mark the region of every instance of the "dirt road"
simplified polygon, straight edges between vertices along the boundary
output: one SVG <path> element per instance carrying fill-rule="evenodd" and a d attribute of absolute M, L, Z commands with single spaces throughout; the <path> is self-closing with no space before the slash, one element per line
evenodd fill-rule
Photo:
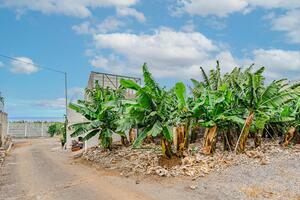
<path fill-rule="evenodd" d="M 74 162 L 72 155 L 68 152 L 61 150 L 59 142 L 55 139 L 35 139 L 33 140 L 17 141 L 16 146 L 6 160 L 0 172 L 0 200 L 7 200 L 22 199 L 53 200 L 67 199 L 78 200 L 96 200 L 100 199 L 107 200 L 120 199 L 124 200 L 129 199 L 135 200 L 166 199 L 180 200 L 197 199 L 300 199 L 300 158 L 296 159 L 283 160 L 264 166 L 258 168 L 254 166 L 236 166 L 228 169 L 219 174 L 213 174 L 195 181 L 183 179 L 167 178 L 159 178 L 155 179 L 151 178 L 142 179 L 137 182 L 136 179 L 117 176 L 113 174 L 108 173 L 104 170 L 97 170 L 90 166 Z M 195 189 L 189 187 L 193 185 Z"/>

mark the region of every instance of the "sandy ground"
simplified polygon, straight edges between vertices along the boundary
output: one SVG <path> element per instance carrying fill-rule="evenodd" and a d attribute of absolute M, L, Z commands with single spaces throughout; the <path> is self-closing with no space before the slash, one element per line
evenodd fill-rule
<path fill-rule="evenodd" d="M 14 148 L 6 159 L 5 163 L 0 172 L 0 200 L 29 199 L 35 199 L 40 200 L 47 199 L 51 200 L 70 199 L 75 200 L 86 199 L 84 200 L 137 199 L 141 200 L 160 199 L 186 200 L 193 199 L 264 199 L 300 199 L 300 157 L 284 158 L 280 158 L 267 165 L 256 166 L 242 165 L 230 167 L 219 173 L 213 173 L 208 176 L 195 180 L 184 178 L 162 178 L 156 177 L 138 178 L 140 179 L 120 177 L 117 172 L 110 172 L 100 169 L 96 169 L 88 165 L 79 162 L 75 162 L 71 153 L 61 150 L 60 145 L 57 139 L 46 139 L 17 140 Z"/>

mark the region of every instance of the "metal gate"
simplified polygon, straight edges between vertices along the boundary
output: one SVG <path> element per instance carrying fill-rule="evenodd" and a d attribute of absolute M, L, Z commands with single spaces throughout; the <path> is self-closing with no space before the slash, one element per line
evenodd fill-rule
<path fill-rule="evenodd" d="M 23 122 L 9 122 L 8 125 L 7 130 L 7 134 L 13 137 L 23 138 L 26 137 L 50 137 L 50 136 L 47 132 L 49 126 L 55 122 L 29 122 L 25 121 Z"/>

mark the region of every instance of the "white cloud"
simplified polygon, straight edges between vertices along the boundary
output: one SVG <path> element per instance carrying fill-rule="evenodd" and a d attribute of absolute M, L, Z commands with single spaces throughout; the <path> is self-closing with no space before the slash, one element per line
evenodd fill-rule
<path fill-rule="evenodd" d="M 212 0 L 208 1 L 204 0 L 177 0 L 177 5 L 173 11 L 175 14 L 187 13 L 191 15 L 208 16 L 215 16 L 219 18 L 226 17 L 231 14 L 237 12 L 246 14 L 257 8 L 262 8 L 270 11 L 270 13 L 263 18 L 267 20 L 271 20 L 272 30 L 285 32 L 290 43 L 300 43 L 300 4 L 300 0 L 225 0 Z M 214 28 L 218 29 L 222 29 L 225 27 L 225 23 L 223 23 L 215 18 L 211 17 L 213 18 L 208 19 L 208 25 Z M 280 9 L 286 13 L 280 16 L 275 15 L 274 9 Z"/>
<path fill-rule="evenodd" d="M 205 22 L 207 26 L 212 28 L 216 30 L 221 30 L 225 28 L 226 28 L 226 24 L 225 21 L 220 18 L 212 17 L 210 19 Z"/>
<path fill-rule="evenodd" d="M 106 33 L 112 31 L 118 30 L 121 27 L 125 26 L 125 23 L 117 19 L 112 17 L 109 17 L 107 18 L 101 23 L 96 26 L 96 32 L 101 33 Z"/>
<path fill-rule="evenodd" d="M 263 7 L 261 8 L 272 9 L 277 8 L 290 9 L 299 8 L 300 6 L 300 1 L 298 0 L 246 0 L 250 6 Z"/>
<path fill-rule="evenodd" d="M 15 58 L 21 61 L 19 61 L 15 60 L 11 62 L 11 66 L 10 71 L 14 73 L 19 73 L 30 74 L 38 71 L 38 68 L 36 66 L 35 67 L 33 62 L 30 58 L 24 57 L 17 57 Z"/>
<path fill-rule="evenodd" d="M 187 21 L 185 25 L 181 27 L 181 30 L 184 32 L 194 32 L 195 30 L 195 25 L 193 21 L 192 20 L 188 20 L 190 21 Z"/>
<path fill-rule="evenodd" d="M 100 23 L 94 25 L 90 23 L 92 22 L 87 21 L 82 23 L 78 25 L 73 26 L 72 28 L 76 33 L 81 34 L 89 34 L 106 33 L 117 30 L 120 28 L 125 26 L 125 23 L 121 21 L 116 18 L 112 17 L 108 17 Z"/>
<path fill-rule="evenodd" d="M 68 101 L 71 102 L 75 102 L 79 99 L 83 99 L 84 97 L 84 88 L 80 87 L 75 87 L 68 89 Z"/>
<path fill-rule="evenodd" d="M 34 104 L 32 105 L 37 106 L 50 109 L 61 109 L 65 108 L 65 98 L 58 98 L 57 99 L 43 100 L 39 100 L 32 103 Z"/>
<path fill-rule="evenodd" d="M 138 0 L 38 0 L 40 1 L 32 0 L 1 0 L 2 6 L 16 8 L 19 14 L 27 10 L 39 11 L 45 14 L 61 14 L 76 17 L 83 18 L 91 16 L 91 9 L 99 7 L 127 7 L 136 4 Z"/>
<path fill-rule="evenodd" d="M 91 26 L 90 22 L 87 21 L 82 23 L 81 24 L 72 26 L 72 29 L 78 34 L 93 34 L 95 30 L 92 28 L 91 27 Z"/>
<path fill-rule="evenodd" d="M 211 1 L 203 0 L 178 0 L 180 6 L 176 9 L 178 9 L 182 12 L 186 12 L 192 15 L 198 15 L 202 16 L 215 15 L 221 17 L 225 17 L 229 14 L 235 12 L 243 11 L 247 6 L 248 4 L 246 0 L 225 0 L 227 1 L 221 0 L 209 0 Z"/>
<path fill-rule="evenodd" d="M 135 18 L 140 22 L 145 22 L 146 20 L 146 19 L 143 13 L 140 12 L 133 8 L 125 7 L 118 7 L 117 10 L 117 14 L 120 16 L 131 16 Z"/>
<path fill-rule="evenodd" d="M 98 68 L 115 73 L 122 74 L 129 74 L 140 75 L 141 70 L 141 66 L 144 62 L 148 63 L 150 69 L 156 78 L 170 78 L 183 79 L 196 78 L 200 77 L 200 72 L 199 67 L 201 66 L 208 70 L 214 67 L 216 60 L 220 60 L 222 72 L 227 72 L 236 67 L 248 66 L 254 62 L 257 67 L 262 66 L 266 67 L 266 75 L 269 80 L 276 78 L 281 78 L 286 77 L 292 79 L 298 78 L 300 71 L 300 51 L 291 51 L 279 49 L 255 49 L 247 56 L 238 58 L 232 55 L 228 47 L 216 43 L 198 32 L 178 32 L 171 29 L 161 28 L 150 34 L 132 34 L 122 33 L 100 34 L 93 35 L 96 47 L 98 50 L 108 49 L 112 50 L 113 54 L 106 56 L 95 56 L 90 61 L 91 65 Z"/>
<path fill-rule="evenodd" d="M 199 66 L 205 66 L 213 67 L 217 59 L 221 60 L 226 71 L 237 65 L 237 61 L 233 57 L 230 52 L 215 44 L 199 32 L 177 32 L 171 29 L 162 28 L 157 30 L 152 34 L 143 34 L 139 35 L 135 34 L 120 33 L 104 34 L 98 34 L 94 36 L 96 48 L 101 49 L 111 49 L 114 53 L 107 57 L 101 56 L 94 57 L 90 62 L 93 66 L 116 73 L 137 74 L 141 72 L 140 67 L 144 62 L 148 63 L 151 70 L 156 77 L 179 78 L 184 78 L 197 77 L 200 73 Z"/>
<path fill-rule="evenodd" d="M 104 70 L 111 73 L 120 74 L 126 73 L 127 74 L 135 74 L 139 73 L 138 69 L 135 67 L 129 67 L 125 65 L 129 63 L 127 63 L 123 60 L 122 60 L 117 56 L 115 54 L 111 54 L 108 56 L 101 56 L 97 55 L 93 57 L 90 61 L 90 63 L 93 67 Z"/>
<path fill-rule="evenodd" d="M 287 51 L 279 49 L 267 49 L 269 50 L 261 49 L 257 49 L 253 51 L 253 61 L 256 65 L 261 66 L 265 66 L 267 71 L 266 75 L 270 77 L 271 78 L 278 78 L 287 77 L 293 79 L 299 78 L 300 70 L 300 51 Z"/>
<path fill-rule="evenodd" d="M 285 32 L 289 41 L 290 42 L 295 43 L 299 43 L 300 45 L 300 9 L 296 9 L 298 10 L 292 10 L 287 12 L 283 15 L 275 17 L 274 15 L 271 19 L 272 28 L 273 30 Z"/>
<path fill-rule="evenodd" d="M 175 10 L 176 13 L 184 12 L 188 13 L 192 15 L 206 16 L 211 15 L 221 17 L 225 17 L 235 12 L 248 13 L 252 10 L 258 7 L 266 9 L 274 9 L 278 8 L 285 9 L 293 9 L 300 8 L 300 0 L 225 0 L 227 1 L 221 0 L 209 0 L 211 1 L 203 0 L 177 0 L 178 5 Z"/>

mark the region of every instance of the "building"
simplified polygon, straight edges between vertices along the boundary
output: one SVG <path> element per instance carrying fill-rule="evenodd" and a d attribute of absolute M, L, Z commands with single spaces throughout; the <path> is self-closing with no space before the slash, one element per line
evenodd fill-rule
<path fill-rule="evenodd" d="M 97 80 L 98 84 L 104 88 L 108 87 L 114 89 L 115 89 L 119 88 L 121 79 L 133 80 L 134 81 L 139 84 L 141 84 L 141 79 L 136 77 L 132 77 L 119 75 L 110 74 L 106 73 L 96 72 L 92 71 L 89 77 L 88 86 L 86 87 L 90 88 L 90 89 L 95 87 L 95 84 Z M 125 95 L 127 98 L 131 98 L 135 96 L 135 91 L 130 89 L 127 89 Z"/>
<path fill-rule="evenodd" d="M 117 75 L 106 73 L 96 72 L 92 71 L 90 74 L 88 82 L 87 88 L 91 89 L 95 87 L 96 81 L 97 81 L 99 85 L 105 88 L 107 87 L 110 88 L 115 89 L 119 88 L 121 79 L 133 80 L 134 81 L 139 84 L 141 84 L 141 79 L 136 77 L 131 77 L 127 76 Z M 68 108 L 68 125 L 69 125 L 82 122 L 87 121 L 82 115 Z M 95 136 L 85 143 L 85 147 L 88 148 L 99 144 L 98 136 Z M 130 89 L 127 89 L 125 95 L 127 98 L 131 98 L 135 96 L 135 91 Z M 70 135 L 72 131 L 68 129 L 67 136 L 67 147 L 70 147 L 73 139 L 70 136 Z M 116 141 L 120 140 L 120 138 L 118 135 L 114 134 L 113 136 L 113 140 Z"/>

